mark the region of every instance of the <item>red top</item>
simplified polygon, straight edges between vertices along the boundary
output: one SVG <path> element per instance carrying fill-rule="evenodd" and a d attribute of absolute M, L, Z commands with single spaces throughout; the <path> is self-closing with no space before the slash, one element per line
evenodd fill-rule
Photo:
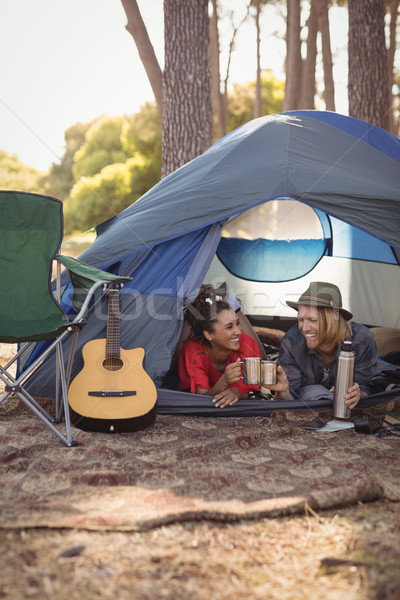
<path fill-rule="evenodd" d="M 211 362 L 206 345 L 194 338 L 191 338 L 184 343 L 180 354 L 178 367 L 179 379 L 178 390 L 196 393 L 196 388 L 211 389 L 221 377 L 221 373 L 215 370 Z M 226 364 L 235 363 L 238 359 L 242 360 L 245 357 L 260 356 L 259 349 L 254 339 L 246 334 L 242 333 L 239 339 L 239 350 L 231 352 Z M 242 380 L 229 386 L 238 389 L 241 394 L 246 394 L 252 391 L 259 390 L 261 386 L 251 385 L 245 385 Z"/>

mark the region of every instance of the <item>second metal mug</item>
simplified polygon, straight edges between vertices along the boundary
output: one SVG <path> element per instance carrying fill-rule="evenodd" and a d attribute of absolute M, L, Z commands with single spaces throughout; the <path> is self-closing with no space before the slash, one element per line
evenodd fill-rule
<path fill-rule="evenodd" d="M 277 375 L 277 365 L 276 361 L 262 360 L 261 363 L 261 383 L 267 385 L 273 385 L 278 382 Z"/>
<path fill-rule="evenodd" d="M 243 366 L 243 382 L 247 385 L 261 385 L 261 358 L 257 357 L 247 357 L 242 360 Z"/>

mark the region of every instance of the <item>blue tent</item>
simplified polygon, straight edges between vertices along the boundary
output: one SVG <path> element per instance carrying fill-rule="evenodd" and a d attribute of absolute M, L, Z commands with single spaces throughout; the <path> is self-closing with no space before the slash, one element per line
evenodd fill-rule
<path fill-rule="evenodd" d="M 121 290 L 121 346 L 125 348 L 143 347 L 145 351 L 145 369 L 158 386 L 167 371 L 181 331 L 184 301 L 195 297 L 202 282 L 228 279 L 234 294 L 245 298 L 244 310 L 248 315 L 261 310 L 276 315 L 288 309 L 284 301 L 291 295 L 297 296 L 315 279 L 334 281 L 341 287 L 346 307 L 353 312 L 355 319 L 368 324 L 400 327 L 398 304 L 400 285 L 400 140 L 388 132 L 362 121 L 335 113 L 316 111 L 295 111 L 255 119 L 227 135 L 201 155 L 165 178 L 124 211 L 97 227 L 98 239 L 79 257 L 83 262 L 117 273 L 132 276 L 132 281 Z M 299 219 L 296 236 L 271 240 L 257 235 L 240 237 L 241 227 L 234 229 L 235 220 L 273 202 L 293 203 L 312 212 L 319 223 L 320 233 L 310 237 L 302 231 L 309 218 Z M 107 318 L 106 298 L 99 297 L 93 306 L 88 323 L 80 337 L 81 346 L 91 339 L 105 337 Z M 48 366 L 44 364 L 31 383 L 37 394 L 50 396 Z M 259 302 L 261 296 L 269 297 L 272 289 L 278 289 L 279 300 L 273 304 Z M 75 372 L 81 367 L 78 348 Z M 278 221 L 284 225 L 288 220 L 285 216 Z M 68 289 L 63 298 L 68 305 Z"/>

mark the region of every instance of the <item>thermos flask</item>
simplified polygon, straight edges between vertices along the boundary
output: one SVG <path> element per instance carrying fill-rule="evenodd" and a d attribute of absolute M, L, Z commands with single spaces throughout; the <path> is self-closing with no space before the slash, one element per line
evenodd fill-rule
<path fill-rule="evenodd" d="M 337 365 L 333 404 L 333 415 L 337 418 L 350 418 L 350 411 L 344 400 L 344 396 L 347 392 L 348 388 L 353 384 L 355 356 L 352 347 L 352 342 L 348 341 L 344 341 L 341 347 L 341 351 L 337 360 Z"/>

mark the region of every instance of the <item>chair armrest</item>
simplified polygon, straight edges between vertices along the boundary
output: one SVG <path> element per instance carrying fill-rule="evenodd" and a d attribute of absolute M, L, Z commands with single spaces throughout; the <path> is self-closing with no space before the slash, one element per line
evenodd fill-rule
<path fill-rule="evenodd" d="M 78 314 L 74 319 L 74 323 L 78 323 L 84 320 L 90 300 L 98 288 L 104 285 L 115 283 L 125 283 L 133 279 L 129 276 L 123 276 L 117 275 L 89 266 L 74 258 L 68 256 L 58 255 L 54 258 L 67 269 L 69 273 L 71 281 L 74 287 L 74 293 L 73 304 Z M 57 278 L 58 295 L 60 295 L 59 275 Z"/>
<path fill-rule="evenodd" d="M 72 257 L 61 255 L 56 255 L 55 259 L 66 267 L 69 271 L 73 273 L 77 279 L 82 278 L 86 283 L 82 282 L 83 287 L 90 288 L 93 283 L 102 280 L 106 280 L 107 282 L 122 283 L 127 282 L 132 280 L 132 278 L 128 276 L 122 276 L 113 274 L 90 266 Z"/>

